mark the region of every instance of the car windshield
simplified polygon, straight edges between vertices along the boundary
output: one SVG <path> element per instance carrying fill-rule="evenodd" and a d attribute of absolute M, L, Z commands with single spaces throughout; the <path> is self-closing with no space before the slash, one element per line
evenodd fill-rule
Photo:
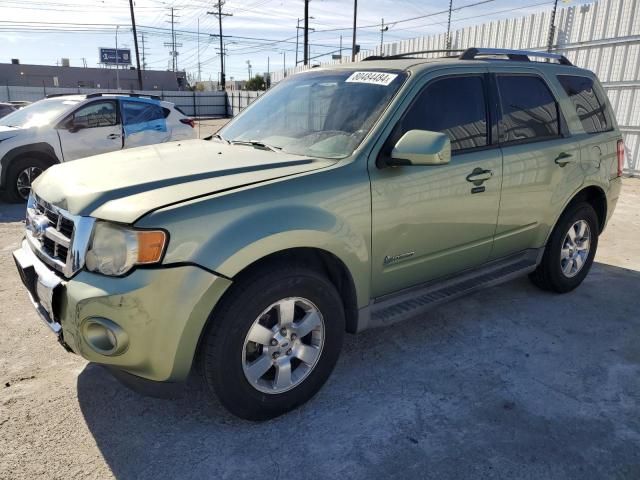
<path fill-rule="evenodd" d="M 67 98 L 52 98 L 38 101 L 12 113 L 0 119 L 0 126 L 5 126 L 25 128 L 45 126 L 75 105 L 80 101 Z"/>
<path fill-rule="evenodd" d="M 288 153 L 328 158 L 340 158 L 348 156 L 354 151 L 382 113 L 406 77 L 405 72 L 385 70 L 381 71 L 319 71 L 299 74 L 281 82 L 265 95 L 256 101 L 245 111 L 221 130 L 220 137 L 230 142 L 249 143 L 257 147 L 270 147 Z"/>

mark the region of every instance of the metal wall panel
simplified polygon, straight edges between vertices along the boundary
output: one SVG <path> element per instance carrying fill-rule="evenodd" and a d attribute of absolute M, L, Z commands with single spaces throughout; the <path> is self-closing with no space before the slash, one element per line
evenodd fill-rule
<path fill-rule="evenodd" d="M 576 65 L 594 71 L 603 83 L 625 138 L 627 149 L 626 173 L 640 176 L 640 0 L 601 0 L 592 3 L 565 7 L 558 10 L 556 18 L 557 27 L 554 42 L 554 50 L 564 54 Z M 551 7 L 536 13 L 520 17 L 487 22 L 452 31 L 452 48 L 486 47 L 546 50 L 551 13 Z M 391 55 L 419 50 L 445 49 L 446 44 L 445 33 L 385 44 L 381 51 L 379 45 L 375 50 L 361 52 L 357 57 L 358 61 L 370 55 Z M 303 71 L 306 66 L 288 70 L 287 74 Z M 282 71 L 273 75 L 274 82 L 282 78 Z M 435 57 L 439 54 L 428 54 L 422 56 Z M 337 62 L 330 62 L 322 65 L 329 65 Z"/>

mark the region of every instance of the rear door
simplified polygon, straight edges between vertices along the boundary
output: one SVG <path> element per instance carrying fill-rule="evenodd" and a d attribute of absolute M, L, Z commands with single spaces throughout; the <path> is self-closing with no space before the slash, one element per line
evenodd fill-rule
<path fill-rule="evenodd" d="M 556 213 L 583 182 L 584 175 L 580 165 L 580 139 L 573 138 L 569 132 L 557 101 L 561 94 L 553 89 L 553 85 L 536 69 L 524 67 L 492 67 L 496 74 L 494 78 L 499 100 L 498 113 L 498 134 L 503 156 L 502 192 L 495 239 L 491 258 L 498 258 L 527 249 L 542 247 L 556 218 Z"/>
<path fill-rule="evenodd" d="M 498 213 L 502 167 L 501 150 L 493 144 L 486 68 L 478 67 L 448 68 L 445 75 L 441 72 L 429 74 L 420 85 L 390 133 L 380 151 L 369 163 L 372 195 L 372 293 L 376 297 L 477 266 L 487 261 L 490 254 Z M 386 155 L 404 133 L 413 129 L 444 132 L 450 137 L 452 148 L 452 158 L 450 164 L 438 166 L 409 166 L 380 168 L 375 162 L 381 156 Z M 477 171 L 487 172 L 488 179 L 476 185 L 469 178 Z"/>
<path fill-rule="evenodd" d="M 116 100 L 97 100 L 81 106 L 73 112 L 58 125 L 57 132 L 59 137 L 64 159 L 66 161 L 119 150 L 122 148 L 122 129 L 118 112 L 118 105 Z"/>
<path fill-rule="evenodd" d="M 124 131 L 124 148 L 128 148 L 146 145 L 156 144 L 168 141 L 171 137 L 171 133 L 166 120 L 166 115 L 170 112 L 159 105 L 157 101 L 142 99 L 132 99 L 121 100 Z"/>

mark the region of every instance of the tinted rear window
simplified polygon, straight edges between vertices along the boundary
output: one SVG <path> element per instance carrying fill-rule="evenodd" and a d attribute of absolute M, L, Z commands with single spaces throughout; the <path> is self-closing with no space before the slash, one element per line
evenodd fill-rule
<path fill-rule="evenodd" d="M 541 77 L 521 75 L 499 75 L 497 79 L 501 102 L 502 116 L 499 126 L 501 142 L 505 143 L 535 141 L 558 137 L 560 133 L 558 105 L 546 84 Z"/>
<path fill-rule="evenodd" d="M 587 133 L 597 133 L 610 130 L 610 123 L 607 117 L 606 104 L 599 99 L 593 88 L 593 80 L 587 77 L 574 76 L 570 75 L 559 75 L 557 78 L 574 105 L 583 127 Z"/>

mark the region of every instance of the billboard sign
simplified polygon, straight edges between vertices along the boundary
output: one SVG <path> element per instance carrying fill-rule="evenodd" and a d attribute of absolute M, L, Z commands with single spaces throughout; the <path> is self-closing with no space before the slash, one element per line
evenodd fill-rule
<path fill-rule="evenodd" d="M 119 64 L 126 65 L 131 65 L 131 53 L 130 49 L 126 49 L 104 48 L 100 48 L 99 53 L 100 59 L 98 63 L 102 64 L 113 65 Z"/>

